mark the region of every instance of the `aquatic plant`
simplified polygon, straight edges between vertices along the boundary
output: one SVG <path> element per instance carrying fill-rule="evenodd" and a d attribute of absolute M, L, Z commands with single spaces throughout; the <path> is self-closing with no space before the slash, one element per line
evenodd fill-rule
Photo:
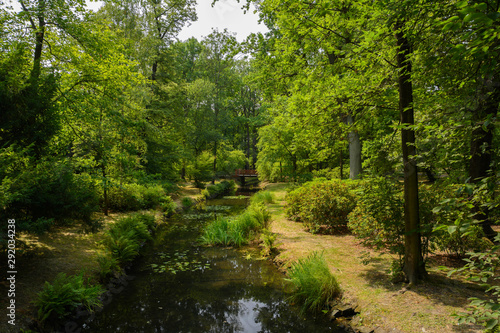
<path fill-rule="evenodd" d="M 272 232 L 267 229 L 263 229 L 260 237 L 262 250 L 261 253 L 262 256 L 266 257 L 270 255 L 275 251 L 276 251 L 277 247 L 280 244 L 276 244 L 277 234 L 272 233 Z"/>
<path fill-rule="evenodd" d="M 341 294 L 341 290 L 335 278 L 331 272 L 322 253 L 314 252 L 311 255 L 303 259 L 299 259 L 291 268 L 288 273 L 289 277 L 287 280 L 293 282 L 294 289 L 290 300 L 295 303 L 302 304 L 301 311 L 304 313 L 308 311 L 313 312 L 319 312 Z"/>
<path fill-rule="evenodd" d="M 272 193 L 268 191 L 260 191 L 256 193 L 250 198 L 251 204 L 258 203 L 270 204 L 274 202 L 274 197 Z"/>
<path fill-rule="evenodd" d="M 178 272 L 193 271 L 202 271 L 210 269 L 210 263 L 205 262 L 205 263 L 198 259 L 193 259 L 188 256 L 188 250 L 183 251 L 177 251 L 172 254 L 158 253 L 158 255 L 161 259 L 166 260 L 161 264 L 151 264 L 152 270 L 156 273 L 161 273 L 168 272 L 172 274 L 177 274 Z"/>
<path fill-rule="evenodd" d="M 248 243 L 253 233 L 265 228 L 270 218 L 270 215 L 265 206 L 261 204 L 250 205 L 241 215 L 231 219 L 224 217 L 220 217 L 205 226 L 199 241 L 205 245 L 232 245 L 239 246 Z"/>

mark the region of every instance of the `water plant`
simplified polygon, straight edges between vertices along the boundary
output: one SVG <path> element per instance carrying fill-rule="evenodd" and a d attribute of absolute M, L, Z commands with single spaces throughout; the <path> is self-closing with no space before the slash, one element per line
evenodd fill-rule
<path fill-rule="evenodd" d="M 219 217 L 205 226 L 200 239 L 201 243 L 205 245 L 222 245 L 226 246 L 231 245 L 240 246 L 247 243 L 254 233 L 266 227 L 270 217 L 270 215 L 265 206 L 261 204 L 255 204 L 248 207 L 243 213 L 236 217 L 231 219 L 226 217 Z"/>
<path fill-rule="evenodd" d="M 324 253 L 315 252 L 303 259 L 299 259 L 291 268 L 288 273 L 289 277 L 287 280 L 292 282 L 294 289 L 290 298 L 293 303 L 302 304 L 301 308 L 302 314 L 308 311 L 313 312 L 319 312 L 335 299 L 341 295 L 341 290 L 335 278 L 330 271 L 323 254 Z"/>
<path fill-rule="evenodd" d="M 205 263 L 198 259 L 191 259 L 187 250 L 183 251 L 177 251 L 172 254 L 162 253 L 158 253 L 159 257 L 164 260 L 162 264 L 151 264 L 152 270 L 156 273 L 161 273 L 168 272 L 172 274 L 177 274 L 178 272 L 193 271 L 202 271 L 210 269 L 210 263 L 206 262 Z"/>
<path fill-rule="evenodd" d="M 265 257 L 270 256 L 275 250 L 276 252 L 277 246 L 280 244 L 276 244 L 277 234 L 272 233 L 272 232 L 267 229 L 263 229 L 260 237 L 261 243 L 262 248 L 261 255 Z"/>
<path fill-rule="evenodd" d="M 260 191 L 256 193 L 250 198 L 251 203 L 259 203 L 270 204 L 274 202 L 274 197 L 272 193 L 268 191 Z"/>
<path fill-rule="evenodd" d="M 72 313 L 78 306 L 82 305 L 91 312 L 93 308 L 102 305 L 99 297 L 105 290 L 99 285 L 92 286 L 88 283 L 86 283 L 83 274 L 69 276 L 60 272 L 52 283 L 46 282 L 43 290 L 37 295 L 37 299 L 34 302 L 38 309 L 38 318 L 41 323 L 51 320 L 61 319 Z"/>

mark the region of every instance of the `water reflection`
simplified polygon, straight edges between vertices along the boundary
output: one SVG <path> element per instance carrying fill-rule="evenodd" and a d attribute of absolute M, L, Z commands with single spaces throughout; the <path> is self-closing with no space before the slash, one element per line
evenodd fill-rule
<path fill-rule="evenodd" d="M 218 333 L 235 332 L 345 332 L 334 327 L 326 320 L 301 319 L 296 310 L 286 302 L 285 283 L 282 276 L 272 264 L 266 261 L 246 260 L 241 252 L 231 249 L 197 247 L 196 240 L 202 220 L 189 218 L 170 222 L 157 231 L 156 239 L 141 263 L 131 272 L 135 277 L 123 292 L 113 296 L 111 303 L 100 312 L 85 331 L 90 332 L 210 332 Z M 165 262 L 165 257 L 176 258 L 175 254 L 181 252 L 183 260 L 191 262 L 200 262 L 210 269 L 157 273 L 152 272 L 151 264 L 159 265 Z"/>

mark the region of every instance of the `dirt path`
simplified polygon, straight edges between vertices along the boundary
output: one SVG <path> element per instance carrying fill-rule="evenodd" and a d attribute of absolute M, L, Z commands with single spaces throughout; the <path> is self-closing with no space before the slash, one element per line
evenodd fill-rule
<path fill-rule="evenodd" d="M 315 251 L 323 251 L 328 263 L 344 292 L 344 298 L 353 304 L 357 304 L 361 314 L 355 317 L 354 324 L 377 330 L 374 332 L 405 332 L 409 333 L 424 332 L 483 332 L 483 326 L 457 325 L 457 318 L 451 315 L 466 311 L 469 297 L 484 295 L 484 292 L 474 285 L 454 278 L 449 278 L 436 267 L 429 267 L 429 280 L 408 290 L 403 283 L 391 284 L 389 273 L 392 257 L 369 249 L 363 246 L 351 235 L 328 236 L 322 235 L 314 235 L 305 231 L 301 223 L 290 221 L 285 218 L 283 209 L 286 185 L 282 184 L 270 184 L 265 188 L 275 194 L 277 201 L 270 207 L 274 218 L 270 229 L 278 235 L 280 253 L 275 260 L 285 269 L 298 259 L 303 258 Z"/>

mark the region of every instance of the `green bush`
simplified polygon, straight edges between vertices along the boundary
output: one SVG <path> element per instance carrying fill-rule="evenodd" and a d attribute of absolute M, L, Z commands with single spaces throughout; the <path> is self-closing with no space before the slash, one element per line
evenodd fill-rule
<path fill-rule="evenodd" d="M 120 262 L 109 252 L 106 253 L 98 255 L 97 259 L 99 266 L 100 270 L 99 270 L 101 281 L 105 281 L 108 277 L 116 273 L 120 273 L 121 271 Z"/>
<path fill-rule="evenodd" d="M 136 214 L 120 219 L 108 230 L 103 241 L 104 246 L 109 255 L 121 265 L 131 261 L 138 255 L 141 243 L 152 238 L 151 237 L 149 230 L 154 228 L 155 222 L 154 216 L 146 214 Z"/>
<path fill-rule="evenodd" d="M 78 220 L 90 225 L 94 224 L 93 213 L 99 210 L 98 199 L 98 190 L 90 176 L 83 174 L 74 174 L 73 166 L 69 163 L 49 160 L 32 161 L 29 157 L 22 158 L 22 154 L 12 152 L 8 153 L 4 151 L 0 155 L 0 163 L 7 163 L 0 170 L 0 217 L 4 219 L 15 217 L 19 227 L 18 231 L 25 230 L 39 233 L 48 229 L 51 224 L 59 224 L 71 222 Z M 16 163 L 14 164 L 7 167 L 8 163 Z"/>
<path fill-rule="evenodd" d="M 207 199 L 213 199 L 221 197 L 226 196 L 234 195 L 236 190 L 236 185 L 234 181 L 227 181 L 225 180 L 217 184 L 208 186 L 202 191 L 202 195 Z"/>
<path fill-rule="evenodd" d="M 38 318 L 42 323 L 50 320 L 61 319 L 71 314 L 78 306 L 82 305 L 92 312 L 93 308 L 101 305 L 99 297 L 104 291 L 100 285 L 92 286 L 85 282 L 82 274 L 71 276 L 67 276 L 63 273 L 59 273 L 52 284 L 45 282 L 44 288 L 37 296 L 35 303 L 38 309 Z"/>
<path fill-rule="evenodd" d="M 182 207 L 186 210 L 188 210 L 195 205 L 195 201 L 192 198 L 188 197 L 183 197 L 181 201 Z"/>
<path fill-rule="evenodd" d="M 296 188 L 287 194 L 285 198 L 287 202 L 285 209 L 286 216 L 293 220 L 302 222 L 309 227 L 311 231 L 316 232 L 324 225 L 329 229 L 338 230 L 347 227 L 347 215 L 354 209 L 356 205 L 355 197 L 346 182 L 335 180 L 328 181 L 322 180 L 316 180 L 305 184 Z"/>
<path fill-rule="evenodd" d="M 466 253 L 471 251 L 476 252 L 482 251 L 490 244 L 484 238 L 484 234 L 481 227 L 475 224 L 473 211 L 474 206 L 468 197 L 460 193 L 460 191 L 449 192 L 447 197 L 439 202 L 432 210 L 434 221 L 434 232 L 432 240 L 432 245 L 438 249 L 460 257 L 464 257 Z"/>
<path fill-rule="evenodd" d="M 348 216 L 348 226 L 351 231 L 367 245 L 380 249 L 388 250 L 392 253 L 399 254 L 400 256 L 404 254 L 404 220 L 403 216 L 404 210 L 403 191 L 402 186 L 398 183 L 382 177 L 365 179 L 358 188 L 356 192 L 358 200 L 357 206 Z"/>
<path fill-rule="evenodd" d="M 335 278 L 332 274 L 322 254 L 315 252 L 305 259 L 301 259 L 291 267 L 288 273 L 288 280 L 292 282 L 294 286 L 294 290 L 290 299 L 292 302 L 302 304 L 301 310 L 304 314 L 307 311 L 316 312 L 320 311 L 341 294 L 341 290 Z"/>
<path fill-rule="evenodd" d="M 143 209 L 149 209 L 160 208 L 169 213 L 172 209 L 172 200 L 166 193 L 162 186 L 158 185 L 123 184 L 113 184 L 108 190 L 108 204 L 110 209 L 117 211 L 135 211 Z"/>

